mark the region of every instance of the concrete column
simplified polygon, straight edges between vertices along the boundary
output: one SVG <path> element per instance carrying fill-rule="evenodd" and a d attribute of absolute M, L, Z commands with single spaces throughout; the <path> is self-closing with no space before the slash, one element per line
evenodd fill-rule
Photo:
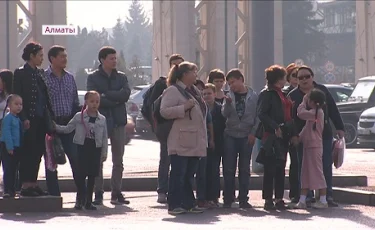
<path fill-rule="evenodd" d="M 153 27 L 154 25 L 153 50 L 152 75 L 154 81 L 162 75 L 167 75 L 169 71 L 169 65 L 168 61 L 171 54 L 177 53 L 182 54 L 185 60 L 195 62 L 196 58 L 195 57 L 196 46 L 195 33 L 195 1 L 153 1 Z"/>
<path fill-rule="evenodd" d="M 228 14 L 226 19 L 225 16 L 225 1 L 219 0 L 215 1 L 207 1 L 207 7 L 208 11 L 201 11 L 201 16 L 207 17 L 207 34 L 206 39 L 208 55 L 207 66 L 207 70 L 206 74 L 202 80 L 205 80 L 207 76 L 209 71 L 216 68 L 219 68 L 224 71 L 227 71 L 232 68 L 236 67 L 235 58 L 236 49 L 235 44 L 235 32 L 236 34 L 235 15 L 231 12 L 235 12 L 236 8 L 236 1 L 227 1 L 227 10 Z M 228 69 L 226 70 L 225 59 L 226 58 L 225 47 L 227 44 L 227 63 Z M 227 31 L 225 31 L 225 20 L 227 20 Z M 227 32 L 227 36 L 225 36 L 225 32 Z"/>
<path fill-rule="evenodd" d="M 375 30 L 375 18 L 371 16 L 375 14 L 375 2 L 371 1 L 356 1 L 356 36 L 355 71 L 355 76 L 357 81 L 359 78 L 371 75 L 375 75 L 375 50 L 374 46 L 375 40 L 374 34 L 371 32 Z"/>
<path fill-rule="evenodd" d="M 19 56 L 17 47 L 18 43 L 18 36 L 17 25 L 18 21 L 17 16 L 17 6 L 16 1 L 0 1 L 0 47 L 2 47 L 2 53 L 0 56 L 0 68 L 8 68 L 13 71 L 16 68 L 22 63 Z M 7 7 L 9 7 L 9 16 L 7 13 Z M 7 20 L 7 16 L 9 17 Z"/>
<path fill-rule="evenodd" d="M 251 22 L 252 2 L 245 0 L 239 0 L 237 4 L 238 4 L 237 11 L 238 35 L 238 39 L 235 43 L 238 50 L 238 60 L 237 67 L 241 70 L 245 77 L 245 81 L 247 85 L 252 86 L 253 84 L 253 79 L 251 73 L 252 65 L 251 54 L 253 49 L 251 40 L 252 34 L 252 28 L 253 26 Z"/>
<path fill-rule="evenodd" d="M 32 19 L 32 39 L 37 42 L 38 42 L 43 46 L 45 50 L 45 54 L 47 53 L 49 48 L 54 45 L 59 45 L 66 46 L 66 36 L 48 35 L 42 35 L 42 25 L 67 25 L 66 6 L 66 0 L 56 1 L 50 1 L 29 1 L 29 9 L 30 13 L 34 16 Z M 42 67 L 45 68 L 49 65 L 48 59 L 46 57 Z"/>
<path fill-rule="evenodd" d="M 252 64 L 253 68 L 251 69 L 252 81 L 252 87 L 258 92 L 264 87 L 265 83 L 265 77 L 264 70 L 271 65 L 274 64 L 274 1 L 251 1 L 252 7 L 251 15 L 252 29 L 251 37 L 252 49 L 251 55 Z"/>
<path fill-rule="evenodd" d="M 283 16 L 282 11 L 283 13 L 282 6 L 282 1 L 274 1 L 274 63 L 277 64 L 283 65 Z"/>

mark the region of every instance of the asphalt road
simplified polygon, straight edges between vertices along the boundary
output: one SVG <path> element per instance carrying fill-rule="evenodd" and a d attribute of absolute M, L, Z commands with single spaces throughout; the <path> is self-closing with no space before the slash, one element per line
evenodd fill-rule
<path fill-rule="evenodd" d="M 11 214 L 0 214 L 0 225 L 2 229 L 24 229 L 26 226 L 28 230 L 36 229 L 40 230 L 63 229 L 146 229 L 216 229 L 271 229 L 304 230 L 317 229 L 321 230 L 328 229 L 375 229 L 375 207 L 355 206 L 342 206 L 338 208 L 332 208 L 324 210 L 289 210 L 281 212 L 267 212 L 262 209 L 263 203 L 260 192 L 252 191 L 250 201 L 256 208 L 247 211 L 236 208 L 228 209 L 218 209 L 208 210 L 202 214 L 187 214 L 175 217 L 167 214 L 166 206 L 155 203 L 157 195 L 153 192 L 126 193 L 131 203 L 128 207 L 124 206 L 119 206 L 115 207 L 108 202 L 109 193 L 104 194 L 106 199 L 104 205 L 96 211 L 75 211 L 73 208 L 75 195 L 70 193 L 63 194 L 64 204 L 64 210 L 60 213 L 33 213 Z"/>

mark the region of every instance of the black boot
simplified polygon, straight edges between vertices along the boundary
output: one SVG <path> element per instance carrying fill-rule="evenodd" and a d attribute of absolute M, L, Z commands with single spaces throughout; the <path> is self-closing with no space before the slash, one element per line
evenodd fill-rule
<path fill-rule="evenodd" d="M 95 192 L 95 199 L 93 203 L 91 204 L 98 205 L 103 205 L 103 193 L 105 192 L 100 191 L 102 192 Z"/>
<path fill-rule="evenodd" d="M 97 208 L 93 205 L 92 200 L 92 191 L 90 194 L 89 191 L 86 195 L 85 209 L 88 210 L 97 210 Z"/>
<path fill-rule="evenodd" d="M 82 201 L 77 199 L 75 204 L 74 209 L 78 210 L 82 210 L 83 204 L 83 202 Z"/>

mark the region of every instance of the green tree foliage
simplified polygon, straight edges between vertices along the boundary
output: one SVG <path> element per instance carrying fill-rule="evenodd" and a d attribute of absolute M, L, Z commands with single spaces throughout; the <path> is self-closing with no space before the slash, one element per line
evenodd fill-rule
<path fill-rule="evenodd" d="M 78 90 L 86 90 L 86 83 L 88 75 L 84 68 L 80 68 L 80 70 L 79 68 L 75 75 L 75 79 L 77 86 Z"/>
<path fill-rule="evenodd" d="M 130 65 L 131 74 L 129 75 L 128 76 L 129 85 L 132 87 L 134 86 L 147 84 L 148 80 L 142 73 L 141 68 L 141 62 L 139 58 L 135 55 L 132 60 L 131 64 Z"/>
<path fill-rule="evenodd" d="M 98 57 L 98 52 L 102 46 L 109 45 L 108 37 L 108 33 L 103 27 L 102 31 L 95 31 L 95 30 L 88 32 L 87 28 L 80 29 L 79 27 L 78 31 L 78 35 L 74 36 L 69 36 L 68 41 L 68 63 L 69 69 L 73 70 L 77 70 L 83 68 L 92 68 L 94 64 Z"/>
<path fill-rule="evenodd" d="M 116 20 L 118 21 L 117 22 L 116 24 L 112 29 L 112 34 L 110 37 L 110 43 L 117 51 L 121 51 L 125 50 L 126 44 L 126 31 L 123 23 L 120 18 Z"/>
<path fill-rule="evenodd" d="M 136 54 L 143 65 L 150 65 L 152 57 L 151 55 L 152 45 L 152 34 L 150 21 L 146 14 L 142 5 L 141 1 L 137 0 L 132 0 L 132 3 L 129 9 L 129 15 L 125 22 L 126 33 L 126 37 L 129 43 L 127 43 L 127 51 L 125 54 L 126 59 L 131 60 Z"/>
<path fill-rule="evenodd" d="M 320 19 L 315 19 L 316 13 L 313 8 L 313 4 L 311 0 L 303 0 L 299 1 L 283 1 L 283 40 L 284 62 L 286 65 L 294 61 L 299 58 L 303 59 L 308 65 L 320 64 L 316 62 L 324 56 L 324 52 L 326 48 L 325 43 L 325 37 L 324 33 L 316 28 L 324 21 Z"/>
<path fill-rule="evenodd" d="M 127 67 L 123 51 L 120 51 L 120 54 L 118 55 L 117 64 L 117 70 L 118 70 L 125 73 L 127 77 L 132 76 L 132 74 L 131 70 Z"/>

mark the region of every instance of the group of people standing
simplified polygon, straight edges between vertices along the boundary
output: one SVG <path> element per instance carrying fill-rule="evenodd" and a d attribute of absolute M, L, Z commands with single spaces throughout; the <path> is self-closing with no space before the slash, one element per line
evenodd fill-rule
<path fill-rule="evenodd" d="M 84 105 L 80 105 L 76 83 L 73 75 L 65 70 L 67 63 L 67 53 L 65 48 L 57 45 L 50 48 L 48 52 L 48 59 L 51 65 L 45 70 L 41 69 L 44 54 L 42 45 L 32 42 L 27 44 L 23 51 L 22 58 L 26 63 L 14 71 L 14 75 L 10 70 L 0 70 L 0 84 L 1 94 L 0 111 L 2 119 L 1 126 L 1 160 L 3 168 L 4 198 L 11 198 L 16 196 L 16 191 L 20 190 L 20 195 L 31 197 L 49 195 L 60 196 L 57 170 L 51 170 L 46 167 L 46 177 L 48 192 L 42 190 L 37 184 L 37 180 L 41 158 L 46 152 L 46 135 L 59 137 L 65 153 L 69 160 L 77 190 L 75 209 L 81 209 L 96 210 L 95 204 L 100 206 L 103 202 L 103 179 L 102 168 L 107 156 L 108 138 L 111 142 L 113 165 L 111 183 L 111 204 L 129 204 L 121 192 L 122 186 L 123 163 L 126 117 L 126 103 L 130 95 L 130 89 L 125 74 L 116 70 L 117 59 L 116 50 L 111 47 L 103 47 L 99 52 L 98 57 L 100 64 L 97 69 L 88 76 L 87 83 L 87 91 Z M 95 202 L 91 201 L 95 185 Z M 21 185 L 17 186 L 19 180 Z"/>
<path fill-rule="evenodd" d="M 264 165 L 263 190 L 264 206 L 265 210 L 309 207 L 322 208 L 337 206 L 332 197 L 332 153 L 333 135 L 329 120 L 334 123 L 339 139 L 344 137 L 344 125 L 333 98 L 324 86 L 314 81 L 314 74 L 310 67 L 291 64 L 286 68 L 278 65 L 271 66 L 265 70 L 266 86 L 259 94 L 245 84 L 245 78 L 239 69 L 233 69 L 226 73 L 218 69 L 211 70 L 207 78 L 207 84 L 197 79 L 197 66 L 193 63 L 185 61 L 181 55 L 175 54 L 170 57 L 170 71 L 167 78 L 161 76 L 145 95 L 142 112 L 152 125 L 156 134 L 160 126 L 155 122 L 153 102 L 161 97 L 160 114 L 164 119 L 173 121 L 166 137 L 160 138 L 160 157 L 158 179 L 158 203 L 168 203 L 168 213 L 175 215 L 188 212 L 201 213 L 205 209 L 219 206 L 220 190 L 220 163 L 222 163 L 224 180 L 223 207 L 230 208 L 238 198 L 240 208 L 253 208 L 249 201 L 250 165 L 254 142 L 259 139 L 262 145 L 256 161 Z M 0 74 L 1 161 L 3 165 L 4 198 L 14 197 L 19 188 L 21 196 L 60 195 L 57 170 L 46 169 L 48 193 L 38 187 L 37 180 L 41 158 L 46 152 L 45 139 L 47 135 L 59 137 L 71 166 L 77 190 L 75 209 L 94 210 L 103 203 L 103 162 L 107 159 L 108 138 L 111 142 L 112 154 L 111 204 L 129 204 L 122 194 L 123 163 L 126 117 L 126 106 L 130 93 L 127 77 L 116 69 L 117 59 L 116 50 L 111 47 L 103 47 L 98 53 L 99 67 L 88 76 L 85 104 L 80 106 L 74 76 L 65 70 L 67 62 L 67 52 L 63 46 L 52 46 L 48 52 L 49 68 L 45 70 L 39 68 L 43 61 L 43 48 L 40 44 L 32 42 L 26 45 L 22 56 L 25 64 L 13 72 L 3 69 Z M 291 204 L 287 206 L 283 200 L 286 161 L 288 151 L 291 159 L 290 172 L 290 192 Z M 238 167 L 239 195 L 235 195 L 235 178 Z M 197 195 L 193 191 L 194 177 L 197 185 Z M 222 90 L 225 83 L 229 86 L 229 91 Z M 287 80 L 291 86 L 283 91 Z M 20 188 L 16 185 L 19 171 Z M 318 190 L 314 197 L 312 190 Z M 95 201 L 91 200 L 95 191 Z"/>
<path fill-rule="evenodd" d="M 266 86 L 259 94 L 245 84 L 245 78 L 239 69 L 232 69 L 226 74 L 218 69 L 211 70 L 207 78 L 207 83 L 197 79 L 197 66 L 193 63 L 185 61 L 181 55 L 175 54 L 170 57 L 170 71 L 167 78 L 160 77 L 145 95 L 142 113 L 150 121 L 156 134 L 158 133 L 158 123 L 153 116 L 152 103 L 161 96 L 160 115 L 166 119 L 174 121 L 167 138 L 159 138 L 161 147 L 158 180 L 158 203 L 168 203 L 168 212 L 173 215 L 190 212 L 201 213 L 205 209 L 218 207 L 220 195 L 220 163 L 222 163 L 224 180 L 223 199 L 223 207 L 228 208 L 238 199 L 240 208 L 253 208 L 249 202 L 250 164 L 254 143 L 259 138 L 261 147 L 256 161 L 264 165 L 263 189 L 264 209 L 268 210 L 279 209 L 312 207 L 317 208 L 338 207 L 332 196 L 332 148 L 334 137 L 329 120 L 333 121 L 339 138 L 344 138 L 344 127 L 340 114 L 332 97 L 326 87 L 315 82 L 313 70 L 307 66 L 298 66 L 293 63 L 285 68 L 278 65 L 271 66 L 265 70 Z M 288 151 L 291 159 L 289 182 L 291 203 L 287 205 L 283 200 L 284 192 L 285 170 Z M 235 195 L 235 176 L 238 167 L 239 193 L 237 198 Z M 196 197 L 193 191 L 194 178 L 196 182 Z M 225 83 L 229 86 L 229 91 L 222 90 Z M 287 80 L 290 86 L 285 90 Z M 168 181 L 169 165 L 170 167 L 170 176 Z M 318 191 L 314 196 L 313 189 Z"/>

